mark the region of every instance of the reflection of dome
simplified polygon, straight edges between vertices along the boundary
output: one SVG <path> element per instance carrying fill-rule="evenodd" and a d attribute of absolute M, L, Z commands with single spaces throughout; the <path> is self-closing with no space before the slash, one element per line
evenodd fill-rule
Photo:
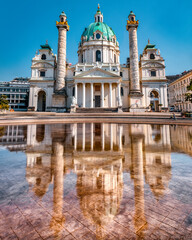
<path fill-rule="evenodd" d="M 81 209 L 84 215 L 90 222 L 96 226 L 97 232 L 97 236 L 102 236 L 102 230 L 106 225 L 110 223 L 113 218 L 118 214 L 120 204 L 122 196 L 123 181 L 122 177 L 121 162 L 123 160 L 118 160 L 113 162 L 110 166 L 104 164 L 98 168 L 93 165 L 91 170 L 90 166 L 81 166 L 78 164 L 79 168 L 79 172 L 77 172 L 77 194 L 80 199 L 80 203 Z M 82 169 L 89 169 L 82 172 L 81 168 Z"/>
<path fill-rule="evenodd" d="M 94 33 L 97 31 L 99 31 L 102 35 L 103 40 L 105 37 L 108 41 L 112 41 L 112 37 L 115 35 L 112 29 L 113 28 L 111 28 L 106 24 L 102 22 L 93 22 L 95 23 L 91 23 L 88 27 L 87 29 L 86 27 L 82 35 L 84 38 L 85 36 L 86 41 L 89 41 L 90 37 L 94 38 Z"/>

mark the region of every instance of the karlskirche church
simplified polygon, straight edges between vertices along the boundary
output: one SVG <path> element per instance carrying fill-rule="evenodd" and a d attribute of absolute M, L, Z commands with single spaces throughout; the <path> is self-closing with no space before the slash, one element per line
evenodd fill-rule
<path fill-rule="evenodd" d="M 156 49 L 154 44 L 148 43 L 144 49 L 142 54 L 138 58 L 137 31 L 139 22 L 136 18 L 135 14 L 131 11 L 128 17 L 126 28 L 129 35 L 129 41 L 127 37 L 127 44 L 129 44 L 129 57 L 126 64 L 120 65 L 120 53 L 118 39 L 111 27 L 104 23 L 104 17 L 98 5 L 98 9 L 94 17 L 94 22 L 89 25 L 83 32 L 78 47 L 78 63 L 74 65 L 70 65 L 66 60 L 67 34 L 69 27 L 66 14 L 62 12 L 56 24 L 58 31 L 58 48 L 57 55 L 54 54 L 48 42 L 40 48 L 32 60 L 30 84 L 29 106 L 29 110 L 37 111 L 72 112 L 117 112 L 128 111 L 133 112 L 158 111 L 162 109 L 166 110 L 168 106 L 167 97 L 167 81 L 165 75 L 165 65 L 163 57 L 160 56 L 160 51 Z"/>

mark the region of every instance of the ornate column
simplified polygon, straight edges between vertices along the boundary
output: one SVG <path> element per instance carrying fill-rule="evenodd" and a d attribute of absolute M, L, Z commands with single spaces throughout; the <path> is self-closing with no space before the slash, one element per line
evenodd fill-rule
<path fill-rule="evenodd" d="M 60 19 L 59 23 L 57 20 L 56 25 L 57 26 L 59 33 L 58 39 L 58 43 L 57 62 L 57 73 L 55 89 L 57 91 L 62 90 L 65 86 L 66 67 L 66 33 L 69 29 L 69 27 L 66 16 L 64 12 L 62 12 L 60 16 L 59 15 Z"/>
<path fill-rule="evenodd" d="M 101 104 L 102 102 L 101 107 L 104 107 L 104 83 L 101 83 Z"/>
<path fill-rule="evenodd" d="M 86 94 L 85 89 L 86 91 L 85 87 L 85 83 L 81 83 L 83 84 L 83 108 L 85 108 L 85 103 L 86 95 L 85 97 Z"/>
<path fill-rule="evenodd" d="M 111 109 L 113 104 L 112 99 L 112 83 L 109 83 L 109 107 L 111 107 Z"/>
<path fill-rule="evenodd" d="M 140 87 L 139 70 L 138 51 L 137 40 L 137 28 L 140 22 L 135 20 L 135 15 L 132 11 L 128 16 L 129 20 L 127 22 L 127 29 L 129 32 L 129 44 L 130 62 L 130 92 L 136 93 L 140 93 Z"/>
<path fill-rule="evenodd" d="M 127 25 L 126 28 L 128 32 L 129 30 L 129 43 L 130 63 L 130 84 L 129 101 L 129 105 L 130 109 L 129 109 L 131 112 L 136 111 L 145 111 L 145 109 L 143 106 L 143 101 L 142 103 L 143 95 L 140 86 L 139 66 L 138 54 L 137 37 L 137 30 L 139 23 L 139 21 L 135 19 L 135 14 L 131 11 L 128 17 Z"/>
<path fill-rule="evenodd" d="M 91 83 L 91 108 L 93 108 L 93 83 Z"/>

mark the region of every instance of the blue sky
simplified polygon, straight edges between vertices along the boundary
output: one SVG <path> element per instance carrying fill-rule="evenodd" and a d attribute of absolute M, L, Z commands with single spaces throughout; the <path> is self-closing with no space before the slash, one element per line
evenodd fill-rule
<path fill-rule="evenodd" d="M 37 50 L 47 39 L 55 54 L 57 51 L 57 43 L 58 35 L 55 21 L 58 20 L 59 14 L 64 10 L 67 15 L 70 28 L 67 38 L 67 60 L 74 65 L 77 61 L 77 49 L 80 38 L 84 28 L 94 21 L 94 15 L 97 9 L 97 4 L 100 4 L 102 13 L 104 14 L 104 22 L 108 24 L 114 30 L 120 45 L 120 59 L 122 64 L 126 62 L 126 59 L 129 55 L 129 50 L 128 33 L 126 30 L 126 22 L 128 15 L 131 10 L 136 14 L 136 18 L 141 22 L 138 29 L 138 40 L 139 54 L 141 54 L 149 38 L 151 43 L 156 44 L 165 60 L 166 66 L 166 75 L 176 74 L 186 70 L 192 69 L 192 0 L 143 0 L 131 1 L 125 0 L 113 1 L 115 0 L 83 1 L 73 0 L 69 1 L 53 0 L 48 0 L 44 1 L 40 0 L 10 0 L 8 1 L 2 0 L 0 12 L 0 27 L 1 31 L 0 44 L 1 49 L 0 68 L 0 81 L 8 81 L 20 76 L 25 77 L 30 77 L 30 72 L 31 60 Z"/>

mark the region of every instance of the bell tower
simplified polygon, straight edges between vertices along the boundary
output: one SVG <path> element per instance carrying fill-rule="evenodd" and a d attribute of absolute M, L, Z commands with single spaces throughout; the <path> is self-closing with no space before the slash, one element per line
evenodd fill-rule
<path fill-rule="evenodd" d="M 59 17 L 60 18 L 59 22 L 57 21 L 56 20 L 56 25 L 58 29 L 58 44 L 57 63 L 57 73 L 55 89 L 56 92 L 63 90 L 63 89 L 65 86 L 66 67 L 66 34 L 69 29 L 69 26 L 67 20 L 66 14 L 63 12 L 62 12 Z"/>

